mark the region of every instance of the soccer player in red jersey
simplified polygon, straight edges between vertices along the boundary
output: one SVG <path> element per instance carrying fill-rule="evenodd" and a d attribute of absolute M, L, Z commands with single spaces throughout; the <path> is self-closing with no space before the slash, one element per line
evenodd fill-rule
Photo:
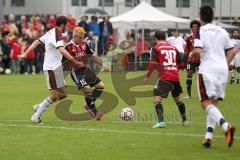
<path fill-rule="evenodd" d="M 170 91 L 171 91 L 173 99 L 177 105 L 182 117 L 182 123 L 183 125 L 187 125 L 187 119 L 185 109 L 185 105 L 182 101 L 180 95 L 182 92 L 182 88 L 180 84 L 180 79 L 178 67 L 182 60 L 181 55 L 175 47 L 171 45 L 166 42 L 166 37 L 164 32 L 157 31 L 154 35 L 155 42 L 155 46 L 151 49 L 151 60 L 144 81 L 145 84 L 148 81 L 150 76 L 154 69 L 157 69 L 159 73 L 159 77 L 154 87 L 153 98 L 156 111 L 158 116 L 158 120 L 157 124 L 152 127 L 155 128 L 164 128 L 166 125 L 164 121 L 162 101 L 163 101 L 163 98 L 167 98 L 169 90 Z"/>
<path fill-rule="evenodd" d="M 193 98 L 192 97 L 191 93 L 192 79 L 193 74 L 195 73 L 200 63 L 200 57 L 198 56 L 194 57 L 190 56 L 194 47 L 194 33 L 198 33 L 197 32 L 202 24 L 197 20 L 193 20 L 190 24 L 191 30 L 192 30 L 192 34 L 187 37 L 187 40 L 185 48 L 185 54 L 187 57 L 187 66 L 186 64 L 187 76 L 186 83 L 188 96 L 183 98 L 189 99 Z"/>
<path fill-rule="evenodd" d="M 68 52 L 79 62 L 83 62 L 85 66 L 84 67 L 80 67 L 70 61 L 67 62 L 70 70 L 72 80 L 75 82 L 79 89 L 84 93 L 85 97 L 86 105 L 84 105 L 84 108 L 94 117 L 98 120 L 102 119 L 103 114 L 96 110 L 95 101 L 102 93 L 104 89 L 104 84 L 101 80 L 88 65 L 88 60 L 90 57 L 90 61 L 93 62 L 107 70 L 110 71 L 110 68 L 103 64 L 101 60 L 97 57 L 95 56 L 93 52 L 90 48 L 87 43 L 83 41 L 84 36 L 85 34 L 85 30 L 81 27 L 75 27 L 73 33 L 73 38 L 65 47 Z M 95 87 L 91 92 L 91 87 Z"/>

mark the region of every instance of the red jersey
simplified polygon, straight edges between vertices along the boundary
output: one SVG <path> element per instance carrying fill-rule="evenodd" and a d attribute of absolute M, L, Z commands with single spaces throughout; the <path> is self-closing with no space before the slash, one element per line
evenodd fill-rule
<path fill-rule="evenodd" d="M 75 59 L 78 61 L 80 61 L 84 63 L 85 64 L 87 64 L 87 57 L 88 55 L 92 55 L 93 53 L 93 52 L 90 48 L 86 42 L 81 42 L 83 43 L 79 45 L 73 44 L 75 43 L 71 40 L 66 46 L 65 48 L 74 58 Z M 68 65 L 71 70 L 75 70 L 81 68 L 78 65 L 71 61 L 68 61 Z"/>
<path fill-rule="evenodd" d="M 148 72 L 147 77 L 150 77 L 151 74 L 155 68 L 158 70 L 159 74 L 159 79 L 164 80 L 172 81 L 176 81 L 179 82 L 180 80 L 178 66 L 178 64 L 180 64 L 179 52 L 178 51 L 175 47 L 165 42 L 160 42 L 152 48 L 151 53 L 151 59 L 148 68 Z"/>
<path fill-rule="evenodd" d="M 194 45 L 194 40 L 195 38 L 193 34 L 192 34 L 188 36 L 187 39 L 185 49 L 185 53 L 188 54 L 193 51 Z M 200 57 L 189 57 L 188 55 L 188 62 L 190 62 L 199 63 L 200 61 Z"/>
<path fill-rule="evenodd" d="M 10 43 L 12 51 L 11 58 L 13 59 L 17 59 L 18 55 L 20 55 L 22 50 L 21 44 L 17 41 L 13 40 L 10 42 Z"/>

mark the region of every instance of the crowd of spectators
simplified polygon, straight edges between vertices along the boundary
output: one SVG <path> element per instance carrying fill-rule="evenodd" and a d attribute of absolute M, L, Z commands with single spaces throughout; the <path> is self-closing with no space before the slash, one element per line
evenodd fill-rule
<path fill-rule="evenodd" d="M 41 36 L 46 32 L 51 29 L 55 27 L 55 20 L 57 16 L 62 15 L 58 13 L 56 15 L 36 16 L 28 16 L 23 15 L 17 19 L 14 15 L 11 14 L 4 19 L 3 20 L 0 25 L 0 73 L 27 74 L 33 74 L 40 73 L 42 70 L 44 55 L 44 45 L 39 45 L 27 58 L 23 60 L 19 60 L 17 56 L 24 53 L 33 41 Z M 78 26 L 83 27 L 86 31 L 85 39 L 88 43 L 92 50 L 96 52 L 98 56 L 103 56 L 107 54 L 107 45 L 109 40 L 112 40 L 113 30 L 112 25 L 109 21 L 109 17 L 105 16 L 102 20 L 97 19 L 100 17 L 92 16 L 89 21 L 87 16 L 82 16 L 79 21 L 70 15 L 68 17 L 69 21 L 67 25 L 67 34 L 63 37 L 66 43 L 70 41 L 72 37 L 72 32 L 74 27 Z"/>

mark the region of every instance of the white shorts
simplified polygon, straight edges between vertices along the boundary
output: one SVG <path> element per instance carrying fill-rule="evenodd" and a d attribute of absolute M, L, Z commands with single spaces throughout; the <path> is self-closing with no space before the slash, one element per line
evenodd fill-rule
<path fill-rule="evenodd" d="M 225 90 L 227 83 L 227 76 L 215 76 L 211 75 L 199 74 L 198 79 L 198 90 L 199 100 L 202 101 L 210 99 L 221 100 L 223 100 L 225 96 Z"/>
<path fill-rule="evenodd" d="M 48 70 L 44 71 L 44 74 L 46 79 L 47 85 L 49 90 L 55 90 L 59 88 L 65 87 L 66 85 L 64 78 L 63 70 L 62 66 L 58 67 L 57 69 L 53 70 Z"/>
<path fill-rule="evenodd" d="M 233 67 L 239 68 L 240 66 L 240 52 L 238 52 L 235 56 L 233 60 L 231 61 L 230 65 L 235 66 Z"/>

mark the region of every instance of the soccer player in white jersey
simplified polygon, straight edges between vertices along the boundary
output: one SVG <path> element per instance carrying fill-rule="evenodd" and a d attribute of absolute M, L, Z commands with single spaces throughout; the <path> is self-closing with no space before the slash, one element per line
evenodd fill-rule
<path fill-rule="evenodd" d="M 199 96 L 202 106 L 207 114 L 207 129 L 203 146 L 207 148 L 211 146 L 212 142 L 213 131 L 217 123 L 222 128 L 226 136 L 228 147 L 232 146 L 234 140 L 234 136 L 235 128 L 227 122 L 218 108 L 218 101 L 223 99 L 225 95 L 225 90 L 227 82 L 228 74 L 228 66 L 231 61 L 234 57 L 237 51 L 230 39 L 229 34 L 223 29 L 211 23 L 214 17 L 213 10 L 210 6 L 202 6 L 200 9 L 200 18 L 202 25 L 199 32 L 194 42 L 193 56 L 200 54 L 200 62 L 199 71 L 198 86 Z M 227 52 L 227 59 L 225 53 L 225 49 Z"/>
<path fill-rule="evenodd" d="M 42 43 L 45 45 L 45 51 L 46 49 L 44 60 L 43 69 L 46 79 L 48 87 L 50 91 L 50 95 L 44 100 L 39 104 L 33 106 L 35 110 L 35 114 L 31 117 L 31 120 L 36 123 L 42 123 L 40 117 L 43 112 L 49 107 L 49 105 L 55 102 L 65 98 L 67 96 L 66 91 L 66 85 L 64 80 L 64 76 L 62 66 L 61 59 L 62 61 L 62 56 L 66 57 L 69 61 L 73 61 L 75 63 L 80 66 L 84 63 L 76 61 L 69 53 L 68 53 L 64 47 L 64 44 L 62 35 L 65 31 L 66 26 L 67 22 L 68 21 L 66 17 L 62 16 L 61 16 L 56 19 L 56 27 L 50 30 L 44 35 L 38 39 L 34 41 L 24 54 L 18 56 L 21 60 L 21 58 L 25 58 L 35 47 Z"/>
<path fill-rule="evenodd" d="M 186 43 L 186 41 L 181 37 L 180 37 L 178 32 L 177 31 L 173 31 L 172 34 L 172 36 L 167 38 L 167 39 L 166 41 L 170 44 L 177 48 L 178 52 L 183 55 L 184 54 L 184 50 Z"/>
<path fill-rule="evenodd" d="M 237 84 L 239 84 L 240 82 L 240 47 L 239 32 L 238 30 L 234 30 L 232 33 L 232 37 L 231 41 L 233 42 L 235 47 L 238 48 L 238 52 L 230 64 L 229 69 L 230 80 L 230 84 L 234 83 L 235 79 L 234 78 L 234 68 L 236 69 L 237 73 Z"/>

